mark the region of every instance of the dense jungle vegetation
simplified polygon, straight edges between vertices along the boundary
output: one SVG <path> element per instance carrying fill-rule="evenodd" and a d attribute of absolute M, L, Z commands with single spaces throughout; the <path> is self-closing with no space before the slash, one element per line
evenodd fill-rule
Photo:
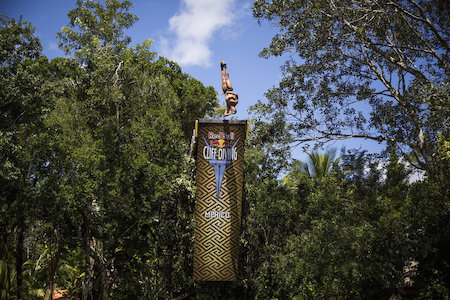
<path fill-rule="evenodd" d="M 411 293 L 416 299 L 449 299 L 450 235 L 450 180 L 449 5 L 447 1 L 397 0 L 274 1 L 256 0 L 253 4 L 254 17 L 260 22 L 270 21 L 280 30 L 260 56 L 267 57 L 289 54 L 280 84 L 267 92 L 267 99 L 251 107 L 251 134 L 247 142 L 239 278 L 236 282 L 194 282 L 192 278 L 195 187 L 195 159 L 188 154 L 195 119 L 215 116 L 218 107 L 217 92 L 181 71 L 181 67 L 151 51 L 151 41 L 133 46 L 123 30 L 132 27 L 138 17 L 128 12 L 132 4 L 128 1 L 108 0 L 101 2 L 80 0 L 68 14 L 69 24 L 58 34 L 65 56 L 48 60 L 30 22 L 0 16 L 0 299 L 48 299 L 55 289 L 62 289 L 75 299 L 388 299 L 393 294 Z M 360 149 L 343 149 L 339 152 L 322 150 L 332 141 L 352 138 L 376 140 L 385 146 L 384 152 L 372 154 Z M 301 162 L 290 157 L 292 147 L 304 147 L 309 159 Z M 363 103 L 371 112 L 361 112 L 354 103 Z"/>

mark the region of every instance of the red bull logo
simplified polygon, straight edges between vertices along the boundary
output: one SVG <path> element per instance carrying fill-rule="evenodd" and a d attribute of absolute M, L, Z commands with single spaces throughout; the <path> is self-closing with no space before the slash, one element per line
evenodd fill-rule
<path fill-rule="evenodd" d="M 215 146 L 219 148 L 230 147 L 232 146 L 231 143 L 222 139 L 218 139 L 220 140 L 213 141 L 211 144 L 211 146 Z"/>
<path fill-rule="evenodd" d="M 233 132 L 228 133 L 222 132 L 216 133 L 212 132 L 208 132 L 208 139 L 214 139 L 221 140 L 219 139 L 227 140 L 231 140 L 235 139 L 235 133 Z"/>

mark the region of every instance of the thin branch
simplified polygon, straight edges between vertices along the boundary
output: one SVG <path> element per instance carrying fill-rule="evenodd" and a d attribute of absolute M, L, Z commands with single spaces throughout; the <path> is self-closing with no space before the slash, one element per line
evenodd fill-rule
<path fill-rule="evenodd" d="M 387 47 L 394 50 L 394 47 L 398 49 L 404 50 L 408 50 L 430 54 L 437 55 L 435 51 L 434 50 L 430 50 L 419 48 L 412 47 L 410 46 L 394 45 L 391 43 L 372 42 L 373 45 L 380 47 Z M 331 38 L 337 41 L 344 42 L 352 44 L 364 44 L 364 42 L 358 40 L 339 37 L 333 35 Z M 438 56 L 436 57 L 440 60 L 443 60 Z"/>
<path fill-rule="evenodd" d="M 387 90 L 383 90 L 383 91 L 372 93 L 374 95 L 380 95 L 392 98 L 396 99 L 395 98 L 392 94 L 388 93 L 390 94 L 386 94 L 386 92 L 390 92 Z"/>
<path fill-rule="evenodd" d="M 417 159 L 418 164 L 413 163 L 413 162 L 403 150 L 402 150 L 400 146 L 398 149 L 402 154 L 403 157 L 414 167 L 418 169 L 425 170 L 426 170 L 425 164 L 421 162 L 417 156 L 417 155 L 414 150 L 413 152 Z"/>
<path fill-rule="evenodd" d="M 437 53 L 433 48 L 411 24 L 407 18 L 403 15 L 401 15 L 404 20 L 409 27 L 414 33 L 429 50 L 430 53 L 432 54 L 443 64 L 444 68 L 447 68 L 447 64 Z"/>
<path fill-rule="evenodd" d="M 294 139 L 293 142 L 307 142 L 323 140 L 346 140 L 352 138 L 359 138 L 372 140 L 380 142 L 388 141 L 398 143 L 402 143 L 409 146 L 410 147 L 414 147 L 414 145 L 408 142 L 404 141 L 397 141 L 396 139 L 387 137 L 379 136 L 373 136 L 362 134 L 354 134 L 332 133 L 326 133 L 318 131 L 319 133 L 323 134 L 322 136 L 312 137 L 300 139 Z"/>
<path fill-rule="evenodd" d="M 118 66 L 115 71 L 114 78 L 115 76 L 115 80 L 113 86 L 116 86 L 119 79 L 119 77 L 118 73 L 123 63 L 123 61 L 120 61 Z"/>
<path fill-rule="evenodd" d="M 426 24 L 427 24 L 436 36 L 438 40 L 439 40 L 446 49 L 448 51 L 450 51 L 450 47 L 445 38 L 442 37 L 439 32 L 436 28 L 431 22 L 426 15 L 421 6 L 420 6 L 413 0 L 407 0 L 410 2 L 419 10 L 419 12 L 424 19 L 420 19 Z"/>
<path fill-rule="evenodd" d="M 427 79 L 425 75 L 421 72 L 417 70 L 410 67 L 400 60 L 393 57 L 389 55 L 384 51 L 375 45 L 372 41 L 366 34 L 362 33 L 361 32 L 361 37 L 367 47 L 371 49 L 375 52 L 379 54 L 387 60 L 404 70 L 411 74 L 426 80 Z M 356 34 L 357 34 L 358 30 L 358 28 L 353 25 L 350 24 L 346 19 L 342 19 L 343 23 L 348 27 Z"/>

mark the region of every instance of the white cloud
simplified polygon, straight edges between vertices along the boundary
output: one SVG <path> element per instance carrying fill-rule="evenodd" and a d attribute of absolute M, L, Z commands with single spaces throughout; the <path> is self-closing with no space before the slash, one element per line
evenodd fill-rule
<path fill-rule="evenodd" d="M 52 51 L 58 51 L 60 50 L 57 43 L 55 42 L 50 42 L 48 46 L 48 49 Z"/>
<path fill-rule="evenodd" d="M 209 65 L 211 53 L 209 43 L 215 34 L 220 30 L 226 29 L 226 26 L 231 24 L 235 15 L 234 11 L 234 0 L 182 0 L 181 8 L 178 13 L 169 19 L 169 31 L 175 34 L 175 41 L 170 41 L 166 39 L 162 39 L 162 54 L 182 65 Z"/>

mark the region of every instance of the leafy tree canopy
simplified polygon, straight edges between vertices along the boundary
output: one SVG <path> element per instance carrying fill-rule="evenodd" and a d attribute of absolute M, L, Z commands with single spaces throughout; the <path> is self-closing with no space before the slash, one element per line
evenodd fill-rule
<path fill-rule="evenodd" d="M 409 161 L 418 168 L 429 169 L 435 165 L 436 144 L 440 134 L 448 130 L 450 113 L 449 108 L 449 18 L 447 1 L 417 1 L 413 0 L 397 1 L 278 1 L 256 0 L 253 6 L 253 14 L 260 22 L 266 20 L 275 24 L 281 30 L 272 40 L 271 44 L 260 53 L 262 57 L 276 56 L 288 53 L 293 54 L 283 68 L 284 77 L 279 85 L 266 94 L 269 103 L 259 103 L 253 107 L 258 117 L 261 136 L 285 144 L 315 142 L 320 146 L 329 141 L 353 138 L 360 138 L 396 144 L 401 155 L 411 154 L 416 159 Z M 279 132 L 274 134 L 272 128 Z"/>
<path fill-rule="evenodd" d="M 82 59 L 90 56 L 90 51 L 101 45 L 105 46 L 110 45 L 117 51 L 123 50 L 131 42 L 131 38 L 125 35 L 124 30 L 131 27 L 139 18 L 128 11 L 132 6 L 131 1 L 106 0 L 104 5 L 98 1 L 88 0 L 77 0 L 77 7 L 68 13 L 69 21 L 69 25 L 63 27 L 61 32 L 57 35 L 60 39 L 59 45 L 66 54 L 68 54 L 74 51 L 77 58 Z"/>

